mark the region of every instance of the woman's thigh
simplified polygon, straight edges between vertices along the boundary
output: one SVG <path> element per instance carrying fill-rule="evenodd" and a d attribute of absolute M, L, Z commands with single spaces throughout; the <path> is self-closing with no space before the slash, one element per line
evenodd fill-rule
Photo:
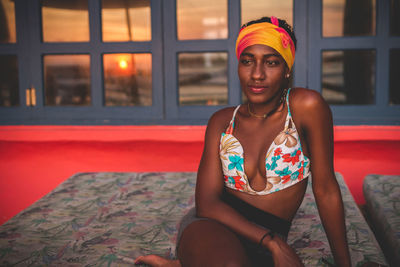
<path fill-rule="evenodd" d="M 183 267 L 190 266 L 240 266 L 250 266 L 248 257 L 242 244 L 236 234 L 226 227 L 216 221 L 210 220 L 198 220 L 188 225 L 183 232 L 179 244 L 178 253 L 178 257 Z"/>

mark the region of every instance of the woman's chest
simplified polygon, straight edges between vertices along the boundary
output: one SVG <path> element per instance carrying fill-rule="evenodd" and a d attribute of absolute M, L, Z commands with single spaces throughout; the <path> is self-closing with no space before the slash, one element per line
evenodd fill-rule
<path fill-rule="evenodd" d="M 240 143 L 243 151 L 243 156 L 245 172 L 249 178 L 258 173 L 265 177 L 265 169 L 266 159 L 268 155 L 272 148 L 273 149 L 275 145 L 274 141 L 279 134 L 284 130 L 284 123 L 277 123 L 274 125 L 261 125 L 243 124 L 235 130 L 234 134 Z"/>

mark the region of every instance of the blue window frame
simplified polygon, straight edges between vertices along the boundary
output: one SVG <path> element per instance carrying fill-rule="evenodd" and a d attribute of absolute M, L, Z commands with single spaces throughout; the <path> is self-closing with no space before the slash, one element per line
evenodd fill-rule
<path fill-rule="evenodd" d="M 400 124 L 400 105 L 389 105 L 389 58 L 390 50 L 396 48 L 400 48 L 400 37 L 390 35 L 390 0 L 378 0 L 376 3 L 376 34 L 372 36 L 352 37 L 330 37 L 324 38 L 322 35 L 322 1 L 314 1 L 308 7 L 308 38 L 307 75 L 306 86 L 321 92 L 322 51 L 355 50 L 371 50 L 375 51 L 375 98 L 373 104 L 363 105 L 331 105 L 335 124 L 348 125 L 355 125 L 364 124 L 375 125 Z"/>
<path fill-rule="evenodd" d="M 237 105 L 242 101 L 240 87 L 236 72 L 237 64 L 234 51 L 234 43 L 241 24 L 240 17 L 240 0 L 228 0 L 228 38 L 212 40 L 177 40 L 176 0 L 151 0 L 151 24 L 152 40 L 136 42 L 101 42 L 101 0 L 88 0 L 90 41 L 78 43 L 42 43 L 41 38 L 41 15 L 40 0 L 21 0 L 15 2 L 17 42 L 13 44 L 0 44 L 0 55 L 17 55 L 18 65 L 19 106 L 7 107 L 0 107 L 0 124 L 6 125 L 19 124 L 32 124 L 100 125 L 190 124 L 205 124 L 212 113 L 225 106 Z M 376 0 L 376 35 L 360 37 L 332 37 L 326 38 L 322 36 L 322 1 L 295 0 L 293 7 L 293 22 L 298 42 L 294 75 L 294 85 L 310 88 L 321 92 L 322 56 L 324 51 L 362 49 L 375 51 L 375 88 L 374 103 L 366 105 L 331 105 L 335 124 L 400 124 L 400 105 L 389 105 L 389 56 L 391 50 L 400 48 L 400 36 L 390 36 L 390 0 Z M 179 106 L 178 79 L 178 57 L 180 53 L 201 53 L 203 52 L 220 52 L 228 54 L 227 70 L 228 92 L 227 105 L 209 106 Z M 152 106 L 105 106 L 102 63 L 103 54 L 152 53 Z M 87 106 L 46 106 L 44 102 L 43 55 L 85 54 L 90 56 L 91 105 Z M 36 96 L 36 106 L 29 106 L 26 101 L 26 93 L 28 88 L 35 88 Z"/>

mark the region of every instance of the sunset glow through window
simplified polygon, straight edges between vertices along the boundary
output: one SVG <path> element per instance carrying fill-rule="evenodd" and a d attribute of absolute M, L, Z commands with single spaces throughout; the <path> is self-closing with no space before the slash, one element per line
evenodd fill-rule
<path fill-rule="evenodd" d="M 128 63 L 127 60 L 123 59 L 122 59 L 120 60 L 119 61 L 119 66 L 121 69 L 125 69 L 128 67 Z"/>

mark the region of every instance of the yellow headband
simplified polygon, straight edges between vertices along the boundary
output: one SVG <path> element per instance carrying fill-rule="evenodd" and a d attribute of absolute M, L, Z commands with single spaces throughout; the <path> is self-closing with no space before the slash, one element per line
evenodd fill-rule
<path fill-rule="evenodd" d="M 290 37 L 288 33 L 282 28 L 277 26 L 278 22 L 276 18 L 272 17 L 271 19 L 272 23 L 265 22 L 252 24 L 241 29 L 238 36 L 236 43 L 236 55 L 239 60 L 241 54 L 246 47 L 256 44 L 261 44 L 266 45 L 276 50 L 284 59 L 288 66 L 289 70 L 292 68 L 294 62 L 295 56 L 295 49 L 293 41 Z"/>

